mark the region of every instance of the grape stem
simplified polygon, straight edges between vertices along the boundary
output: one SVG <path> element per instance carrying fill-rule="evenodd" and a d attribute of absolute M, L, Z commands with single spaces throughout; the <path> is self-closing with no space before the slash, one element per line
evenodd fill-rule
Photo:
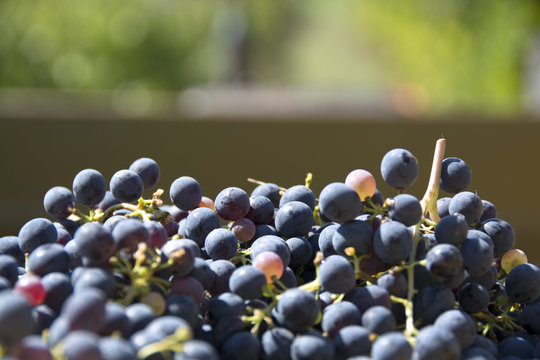
<path fill-rule="evenodd" d="M 446 144 L 446 139 L 442 138 L 436 141 L 436 143 L 430 177 L 427 190 L 422 199 L 421 203 L 424 215 L 425 215 L 429 212 L 431 220 L 436 223 L 440 221 L 436 205 L 439 191 L 442 163 L 444 156 Z"/>

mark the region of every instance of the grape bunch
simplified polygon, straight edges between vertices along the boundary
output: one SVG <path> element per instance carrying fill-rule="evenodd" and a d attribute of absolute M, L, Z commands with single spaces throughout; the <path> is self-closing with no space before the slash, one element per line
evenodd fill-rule
<path fill-rule="evenodd" d="M 427 192 L 420 199 L 405 191 L 418 180 L 419 165 L 413 153 L 403 148 L 392 149 L 382 158 L 380 171 L 384 182 L 397 191 L 389 197 L 383 197 L 371 172 L 363 169 L 352 170 L 345 179 L 327 184 L 317 196 L 310 188 L 313 176 L 309 173 L 304 183 L 287 188 L 256 180 L 250 195 L 240 187 L 226 187 L 213 199 L 205 196 L 199 181 L 189 176 L 178 177 L 170 186 L 166 197 L 164 189 L 156 189 L 161 174 L 158 164 L 150 158 L 140 158 L 111 177 L 109 184 L 97 169 L 84 169 L 75 175 L 71 189 L 57 185 L 45 193 L 43 202 L 48 218 L 33 218 L 21 227 L 17 236 L 0 237 L 0 354 L 2 359 L 68 360 L 105 359 L 241 360 L 266 359 L 320 360 L 345 359 L 404 360 L 488 359 L 540 359 L 540 268 L 528 262 L 525 252 L 515 248 L 515 233 L 510 224 L 499 217 L 495 205 L 468 190 L 472 173 L 466 162 L 456 157 L 444 158 L 446 140 L 437 141 Z M 143 198 L 146 190 L 153 191 L 151 199 Z M 449 195 L 440 198 L 440 189 Z"/>

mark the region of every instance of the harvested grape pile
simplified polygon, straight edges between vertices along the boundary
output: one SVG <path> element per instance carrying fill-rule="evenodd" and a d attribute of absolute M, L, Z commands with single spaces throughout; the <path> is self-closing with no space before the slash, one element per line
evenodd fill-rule
<path fill-rule="evenodd" d="M 72 189 L 56 185 L 44 195 L 44 207 L 50 218 L 34 218 L 23 225 L 17 236 L 0 237 L 0 350 L 4 359 L 44 360 L 129 359 L 272 359 L 317 360 L 334 359 L 417 360 L 474 359 L 540 359 L 540 268 L 528 262 L 524 252 L 515 248 L 515 232 L 507 222 L 498 218 L 496 206 L 468 190 L 472 173 L 465 161 L 454 157 L 444 158 L 445 139 L 437 141 L 428 187 L 422 200 L 405 192 L 418 179 L 418 162 L 410 151 L 397 148 L 386 153 L 381 162 L 382 179 L 397 191 L 386 199 L 377 189 L 374 175 L 363 169 L 352 170 L 343 182 L 330 183 L 316 196 L 310 188 L 311 173 L 303 184 L 284 189 L 274 184 L 253 180 L 251 196 L 239 187 L 224 188 L 214 200 L 204 197 L 199 182 L 188 176 L 179 177 L 170 186 L 168 195 L 158 188 L 150 200 L 141 197 L 145 190 L 156 188 L 161 173 L 158 164 L 150 158 L 137 159 L 128 169 L 116 172 L 108 183 L 98 170 L 84 169 L 74 176 Z M 439 188 L 454 196 L 439 198 Z"/>

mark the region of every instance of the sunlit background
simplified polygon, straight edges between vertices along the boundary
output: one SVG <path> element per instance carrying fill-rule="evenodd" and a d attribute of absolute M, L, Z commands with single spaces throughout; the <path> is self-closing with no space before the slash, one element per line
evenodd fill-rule
<path fill-rule="evenodd" d="M 70 187 L 74 175 L 85 166 L 99 169 L 107 178 L 142 155 L 155 158 L 162 167 L 162 187 L 167 190 L 173 179 L 183 175 L 196 176 L 211 198 L 224 186 L 242 186 L 249 192 L 253 187 L 244 180 L 252 176 L 287 187 L 302 182 L 307 170 L 314 173 L 313 189 L 319 191 L 328 181 L 343 181 L 348 171 L 361 166 L 373 172 L 389 197 L 394 193 L 383 185 L 377 165 L 385 152 L 394 147 L 407 147 L 420 159 L 421 177 L 411 192 L 421 198 L 426 185 L 435 140 L 442 135 L 448 139 L 448 155 L 465 158 L 473 170 L 472 190 L 499 206 L 501 216 L 513 223 L 519 239 L 540 263 L 540 250 L 536 245 L 539 195 L 534 194 L 540 171 L 529 162 L 540 154 L 536 141 L 540 129 L 540 37 L 540 2 L 533 0 L 512 1 L 356 0 L 329 1 L 263 0 L 222 0 L 36 1 L 0 0 L 0 122 L 3 138 L 0 150 L 4 164 L 1 195 L 4 205 L 0 214 L 2 232 L 15 233 L 30 217 L 45 216 L 41 203 L 44 192 L 55 184 Z"/>

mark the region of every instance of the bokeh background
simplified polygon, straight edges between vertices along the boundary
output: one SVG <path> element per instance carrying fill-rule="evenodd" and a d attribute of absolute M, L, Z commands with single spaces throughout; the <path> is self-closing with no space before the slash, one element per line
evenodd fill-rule
<path fill-rule="evenodd" d="M 100 170 L 107 178 L 141 156 L 153 157 L 162 168 L 160 186 L 167 191 L 173 179 L 187 174 L 199 180 L 206 195 L 213 198 L 226 186 L 240 186 L 250 193 L 254 186 L 245 180 L 250 177 L 287 187 L 302 183 L 307 172 L 315 174 L 312 187 L 317 194 L 330 181 L 343 181 L 350 169 L 363 168 L 373 172 L 385 197 L 396 193 L 381 182 L 379 163 L 386 151 L 399 146 L 411 150 L 419 159 L 421 174 L 411 193 L 421 198 L 427 184 L 435 141 L 443 135 L 448 141 L 446 155 L 464 158 L 474 173 L 470 189 L 496 205 L 502 218 L 512 223 L 517 235 L 517 246 L 525 250 L 533 262 L 540 263 L 538 195 L 540 119 L 540 1 L 502 1 L 358 0 L 300 2 L 291 0 L 224 0 L 40 1 L 0 0 L 0 149 L 3 168 L 0 183 L 0 232 L 5 235 L 15 234 L 28 219 L 46 215 L 42 207 L 43 194 L 54 185 L 70 186 L 77 171 L 88 167 Z"/>

